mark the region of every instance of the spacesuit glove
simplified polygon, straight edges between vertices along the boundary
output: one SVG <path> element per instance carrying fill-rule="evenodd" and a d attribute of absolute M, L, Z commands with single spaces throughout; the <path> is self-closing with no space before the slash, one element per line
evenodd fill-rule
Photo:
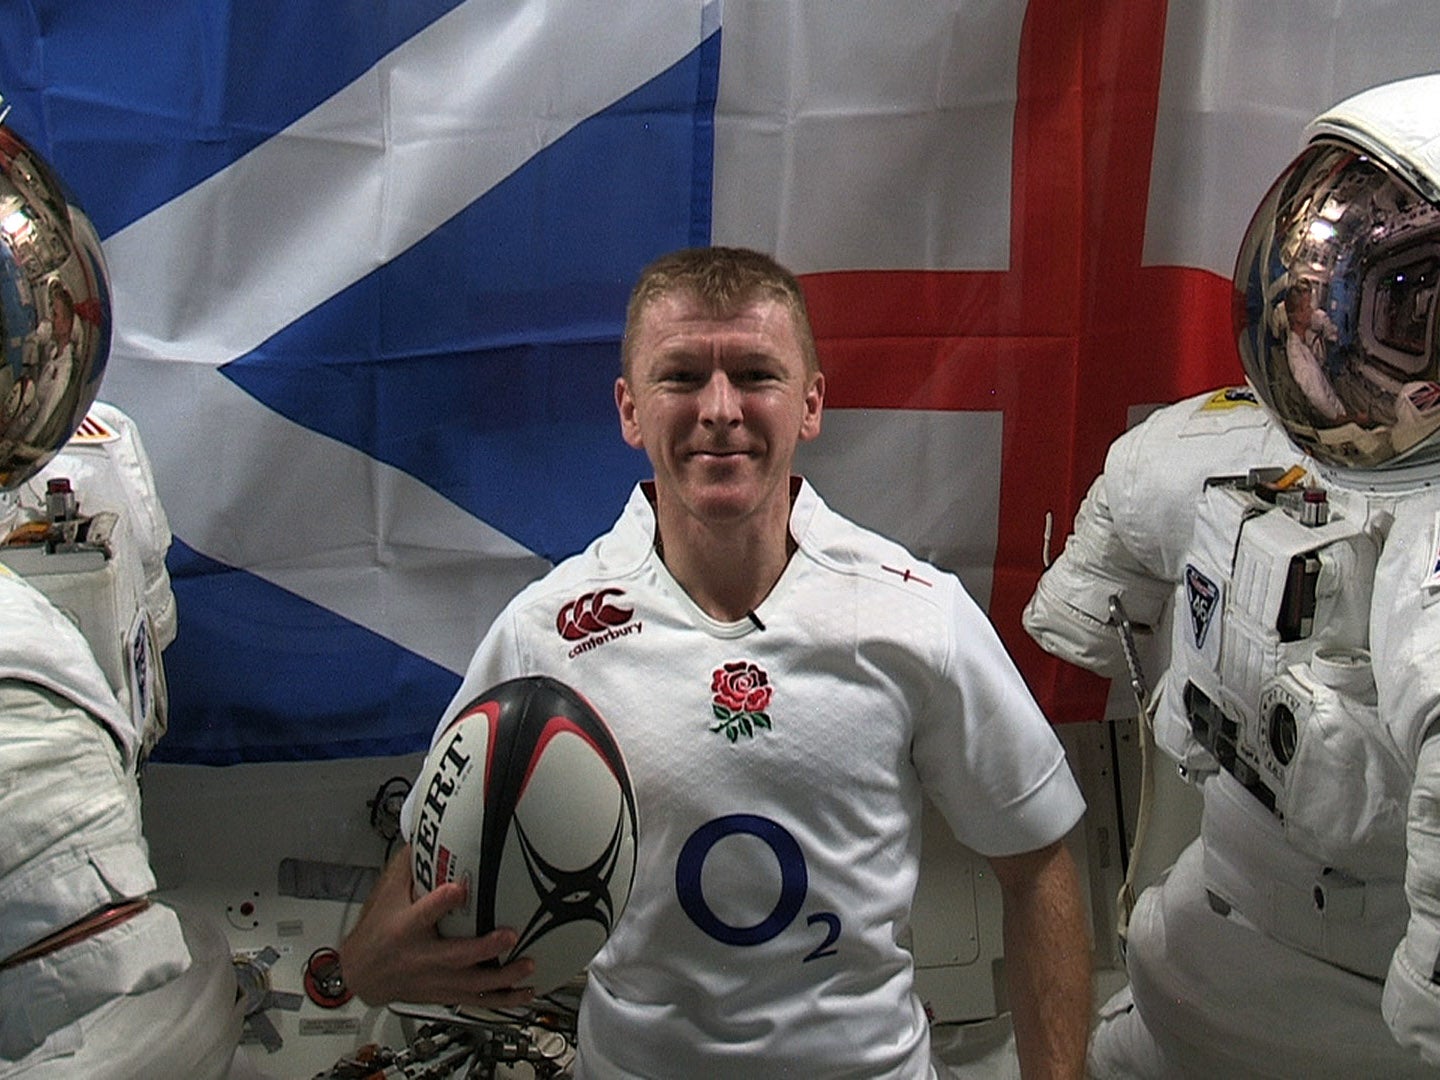
<path fill-rule="evenodd" d="M 1060 557 L 1045 571 L 1021 618 L 1026 631 L 1049 653 L 1108 678 L 1125 678 L 1128 670 L 1119 636 L 1111 615 L 1111 598 L 1118 596 L 1133 622 L 1153 626 L 1173 593 L 1173 583 L 1154 578 L 1127 549 L 1111 515 L 1104 474 L 1095 480 L 1075 516 L 1073 530 Z"/>

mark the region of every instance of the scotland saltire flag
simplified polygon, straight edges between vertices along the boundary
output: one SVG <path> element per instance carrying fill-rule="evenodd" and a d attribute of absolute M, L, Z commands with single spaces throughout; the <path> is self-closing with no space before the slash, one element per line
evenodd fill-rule
<path fill-rule="evenodd" d="M 659 253 L 709 237 L 712 130 L 719 43 L 715 9 L 702 3 L 437 3 L 358 6 L 286 2 L 176 5 L 44 4 L 0 27 L 11 123 L 50 154 L 105 238 L 119 326 L 103 396 L 126 407 L 145 437 L 176 538 L 169 562 L 184 626 L 166 657 L 174 720 L 156 758 L 209 762 L 392 752 L 422 747 L 473 646 L 508 594 L 605 528 L 645 464 L 618 437 L 612 392 L 625 296 L 638 268 Z"/>
<path fill-rule="evenodd" d="M 829 381 L 824 430 L 801 464 L 831 504 L 959 574 L 991 614 L 1049 715 L 1060 722 L 1103 714 L 1106 687 L 1040 653 L 1019 629 L 1019 612 L 1113 439 L 1141 407 L 1240 379 L 1230 328 L 1229 269 L 1252 208 L 1292 154 L 1308 117 L 1364 85 L 1439 66 L 1440 10 L 1426 0 L 1404 0 L 1376 12 L 1291 0 L 1106 1 L 842 0 L 205 0 L 159 5 L 123 0 L 15 0 L 0 6 L 0 85 L 12 127 L 49 157 L 100 230 L 110 265 L 117 332 L 102 393 L 139 423 L 176 538 L 170 559 L 180 630 L 166 657 L 173 718 L 157 758 L 213 763 L 395 753 L 423 747 L 477 640 L 512 592 L 609 526 L 647 462 L 619 440 L 612 395 L 625 296 L 638 268 L 660 252 L 709 240 L 767 248 L 803 276 Z"/>

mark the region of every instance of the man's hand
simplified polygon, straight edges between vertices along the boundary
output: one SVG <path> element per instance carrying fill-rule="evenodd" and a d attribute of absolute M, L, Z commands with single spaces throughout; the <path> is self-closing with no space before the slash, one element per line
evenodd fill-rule
<path fill-rule="evenodd" d="M 533 963 L 524 957 L 498 968 L 492 963 L 515 946 L 516 932 L 503 928 L 478 938 L 441 938 L 436 928 L 439 918 L 465 901 L 465 886 L 461 883 L 446 883 L 417 900 L 411 900 L 410 850 L 408 845 L 391 859 L 367 898 L 357 922 L 339 946 L 344 984 L 370 1006 L 400 1001 L 422 1004 L 481 1006 L 494 1009 L 521 1006 L 533 999 L 532 989 L 515 989 L 533 974 Z"/>

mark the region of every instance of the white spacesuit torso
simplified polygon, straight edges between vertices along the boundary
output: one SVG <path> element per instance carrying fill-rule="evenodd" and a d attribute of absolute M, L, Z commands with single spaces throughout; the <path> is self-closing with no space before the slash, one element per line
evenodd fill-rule
<path fill-rule="evenodd" d="M 1376 671 L 1397 675 L 1404 661 L 1393 653 L 1411 634 L 1440 641 L 1427 562 L 1440 492 L 1423 490 L 1397 495 L 1376 495 L 1316 486 L 1281 496 L 1278 506 L 1245 487 L 1210 486 L 1201 497 L 1181 581 L 1170 671 L 1155 728 L 1162 746 L 1187 753 L 1189 739 L 1207 750 L 1225 777 L 1205 790 L 1207 886 L 1271 936 L 1332 964 L 1383 979 L 1408 915 L 1403 896 L 1406 813 L 1421 743 L 1440 695 L 1435 680 L 1376 678 Z"/>
<path fill-rule="evenodd" d="M 1128 953 L 1136 1010 L 1166 1069 L 1226 1070 L 1227 1075 L 1329 1075 L 1361 1067 L 1404 1076 L 1421 1064 L 1397 1039 L 1440 1063 L 1440 1043 L 1421 1029 L 1440 1014 L 1433 973 L 1440 923 L 1406 898 L 1406 862 L 1440 826 L 1437 805 L 1411 795 L 1425 788 L 1421 750 L 1440 702 L 1440 575 L 1435 574 L 1440 489 L 1369 493 L 1327 484 L 1245 389 L 1208 393 L 1163 409 L 1114 444 L 1060 559 L 1047 571 L 1025 614 L 1027 629 L 1051 652 L 1106 674 L 1119 674 L 1124 656 L 1108 610 L 1111 595 L 1141 624 L 1171 623 L 1167 665 L 1154 715 L 1155 741 L 1203 791 L 1202 835 L 1154 896 L 1142 898 Z M 1281 946 L 1267 964 L 1201 971 L 1224 947 L 1253 933 Z M 1188 1002 L 1178 1009 L 1143 989 L 1183 975 L 1190 964 Z M 1297 1044 L 1276 1074 L 1261 1063 L 1276 1042 Z M 1101 1027 L 1096 1074 L 1106 1075 L 1113 1033 Z M 1424 979 L 1400 969 L 1397 955 L 1415 955 Z M 1288 980 L 1303 989 L 1280 996 L 1267 990 Z M 1392 1032 L 1381 1024 L 1381 981 Z M 1345 1032 L 1336 1042 L 1311 1026 Z M 1134 1043 L 1133 1020 L 1118 1042 Z"/>
<path fill-rule="evenodd" d="M 0 1076 L 14 1067 L 27 1076 L 219 1075 L 227 1066 L 240 1032 L 233 973 L 223 936 L 203 921 L 149 900 L 156 888 L 142 827 L 138 769 L 166 727 L 166 696 L 160 650 L 176 636 L 175 604 L 163 560 L 171 538 L 142 444 L 127 416 L 111 406 L 96 402 L 76 437 L 15 493 L 0 559 L 0 818 L 6 825 L 0 849 Z"/>

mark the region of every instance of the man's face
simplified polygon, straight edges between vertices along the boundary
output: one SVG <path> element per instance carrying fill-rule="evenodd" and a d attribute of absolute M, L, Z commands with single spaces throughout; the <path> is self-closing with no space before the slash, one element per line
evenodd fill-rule
<path fill-rule="evenodd" d="M 1299 297 L 1295 305 L 1290 320 L 1292 328 L 1303 329 L 1309 328 L 1313 312 L 1313 299 L 1307 294 Z"/>
<path fill-rule="evenodd" d="M 69 307 L 63 302 L 57 302 L 53 307 L 52 322 L 57 338 L 68 341 L 73 329 L 73 316 Z"/>
<path fill-rule="evenodd" d="M 807 372 L 789 308 L 765 296 L 743 305 L 732 317 L 714 318 L 690 295 L 681 293 L 658 297 L 643 310 L 634 331 L 630 373 L 616 382 L 616 397 L 623 435 L 628 445 L 645 450 L 651 462 L 662 507 L 672 506 L 708 525 L 739 524 L 761 513 L 788 519 L 789 481 L 797 443 L 819 434 L 824 382 L 820 372 Z"/>

